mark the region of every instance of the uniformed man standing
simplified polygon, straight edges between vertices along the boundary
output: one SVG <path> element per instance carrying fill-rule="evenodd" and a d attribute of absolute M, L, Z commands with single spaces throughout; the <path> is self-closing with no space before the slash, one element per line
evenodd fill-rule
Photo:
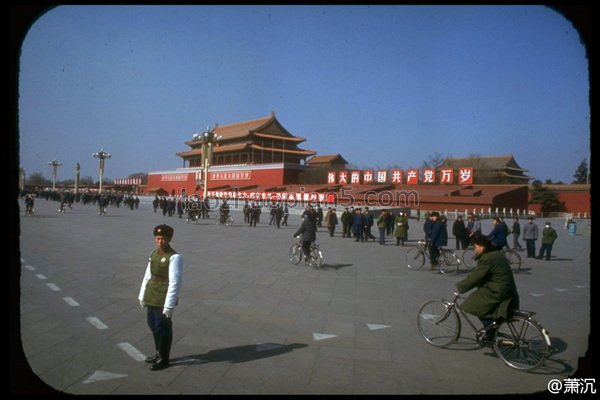
<path fill-rule="evenodd" d="M 154 356 L 148 357 L 145 361 L 151 364 L 150 370 L 161 370 L 169 367 L 170 351 L 173 336 L 172 327 L 172 319 L 173 310 L 178 301 L 182 280 L 183 259 L 170 245 L 173 235 L 173 228 L 165 224 L 154 227 L 154 240 L 156 247 L 150 255 L 138 298 L 141 306 L 147 308 L 147 323 L 153 335 L 156 352 Z"/>

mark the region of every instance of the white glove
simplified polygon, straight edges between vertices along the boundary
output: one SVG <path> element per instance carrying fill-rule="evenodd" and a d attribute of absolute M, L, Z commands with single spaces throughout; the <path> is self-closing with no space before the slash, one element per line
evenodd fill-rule
<path fill-rule="evenodd" d="M 173 313 L 173 309 L 167 308 L 165 307 L 163 310 L 163 314 L 168 318 L 170 319 L 172 317 Z"/>
<path fill-rule="evenodd" d="M 139 303 L 141 308 L 144 308 L 145 306 L 145 304 L 143 300 L 141 299 L 140 298 Z"/>

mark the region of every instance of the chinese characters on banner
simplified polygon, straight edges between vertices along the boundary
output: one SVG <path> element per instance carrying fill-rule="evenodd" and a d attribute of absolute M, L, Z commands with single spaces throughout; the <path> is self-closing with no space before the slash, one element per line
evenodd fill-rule
<path fill-rule="evenodd" d="M 455 170 L 451 168 L 441 168 L 437 170 L 433 168 L 427 168 L 420 171 L 419 169 L 407 169 L 405 175 L 403 170 L 398 169 L 388 170 L 378 170 L 376 173 L 372 170 L 358 171 L 332 171 L 328 172 L 327 179 L 327 184 L 364 184 L 379 183 L 404 184 L 433 184 L 437 183 L 442 184 L 473 184 L 473 167 L 466 167 Z"/>

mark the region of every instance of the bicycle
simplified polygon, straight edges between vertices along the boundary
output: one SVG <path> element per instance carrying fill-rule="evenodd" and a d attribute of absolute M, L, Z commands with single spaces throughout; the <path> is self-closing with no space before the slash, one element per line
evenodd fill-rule
<path fill-rule="evenodd" d="M 233 223 L 234 222 L 233 219 L 230 214 L 226 214 L 226 215 L 221 214 L 216 224 L 219 225 L 231 226 Z"/>
<path fill-rule="evenodd" d="M 518 253 L 516 249 L 510 249 L 505 246 L 501 250 L 509 262 L 510 265 L 514 272 L 520 272 L 522 263 L 522 258 Z M 469 246 L 463 251 L 461 259 L 463 263 L 468 270 L 472 270 L 477 264 L 477 262 L 475 259 L 477 255 L 473 247 Z"/>
<path fill-rule="evenodd" d="M 410 249 L 406 252 L 405 257 L 408 268 L 412 270 L 418 270 L 422 268 L 426 259 L 430 258 L 427 243 L 424 241 L 418 241 L 417 246 Z M 460 258 L 452 250 L 444 248 L 440 248 L 440 252 L 438 256 L 438 271 L 443 274 L 449 273 L 458 269 L 461 262 Z"/>
<path fill-rule="evenodd" d="M 200 218 L 200 210 L 196 209 L 191 209 L 189 210 L 188 211 L 188 215 L 186 220 L 186 224 L 187 223 L 193 222 L 197 224 Z"/>
<path fill-rule="evenodd" d="M 310 248 L 310 253 L 307 260 L 307 264 L 312 268 L 317 269 L 323 266 L 323 255 L 319 247 L 319 245 L 312 241 Z M 289 259 L 292 264 L 297 265 L 301 262 L 304 256 L 302 246 L 302 241 L 299 237 L 298 239 L 299 240 L 290 247 L 289 255 Z"/>
<path fill-rule="evenodd" d="M 461 315 L 475 332 L 477 344 L 481 347 L 491 345 L 499 358 L 503 360 L 505 364 L 512 368 L 525 371 L 532 370 L 542 365 L 553 349 L 548 331 L 537 321 L 533 318 L 534 312 L 514 309 L 512 318 L 502 321 L 495 321 L 486 328 L 477 329 L 457 301 L 462 298 L 459 293 L 455 291 L 453 300 L 437 299 L 428 300 L 420 306 L 417 316 L 417 324 L 420 333 L 427 342 L 436 347 L 445 348 L 459 339 L 461 332 Z"/>

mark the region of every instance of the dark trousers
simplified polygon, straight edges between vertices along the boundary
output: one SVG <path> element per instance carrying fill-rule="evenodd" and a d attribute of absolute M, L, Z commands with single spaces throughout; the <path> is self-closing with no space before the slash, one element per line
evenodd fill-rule
<path fill-rule="evenodd" d="M 163 307 L 146 306 L 147 310 L 147 323 L 153 334 L 156 349 L 158 353 L 160 353 L 161 358 L 168 362 L 170 355 L 170 350 L 173 336 L 171 319 L 168 318 L 162 313 Z"/>
<path fill-rule="evenodd" d="M 308 259 L 310 255 L 310 253 L 311 241 L 304 241 L 303 239 L 302 244 L 302 249 L 306 259 Z"/>
<path fill-rule="evenodd" d="M 518 240 L 519 236 L 519 234 L 514 234 L 513 232 L 513 248 L 517 249 L 521 249 L 522 248 Z"/>
<path fill-rule="evenodd" d="M 456 249 L 459 250 L 462 248 L 462 249 L 466 249 L 468 246 L 468 240 L 465 236 L 465 238 L 462 238 L 456 237 Z"/>
<path fill-rule="evenodd" d="M 379 242 L 380 244 L 384 244 L 385 242 L 385 237 L 386 229 L 384 226 L 383 228 L 379 227 Z"/>
<path fill-rule="evenodd" d="M 528 257 L 535 257 L 535 243 L 536 239 L 525 239 L 526 244 L 527 256 Z"/>
<path fill-rule="evenodd" d="M 343 232 L 342 237 L 351 237 L 351 224 L 343 223 Z"/>
<path fill-rule="evenodd" d="M 549 260 L 551 256 L 551 253 L 553 245 L 552 243 L 548 244 L 546 244 L 542 243 L 539 253 L 539 258 L 543 258 L 544 257 L 544 253 L 546 254 L 545 256 L 546 260 Z"/>
<path fill-rule="evenodd" d="M 432 266 L 436 266 L 438 264 L 437 260 L 439 255 L 439 247 L 430 245 L 429 248 L 431 264 Z"/>

